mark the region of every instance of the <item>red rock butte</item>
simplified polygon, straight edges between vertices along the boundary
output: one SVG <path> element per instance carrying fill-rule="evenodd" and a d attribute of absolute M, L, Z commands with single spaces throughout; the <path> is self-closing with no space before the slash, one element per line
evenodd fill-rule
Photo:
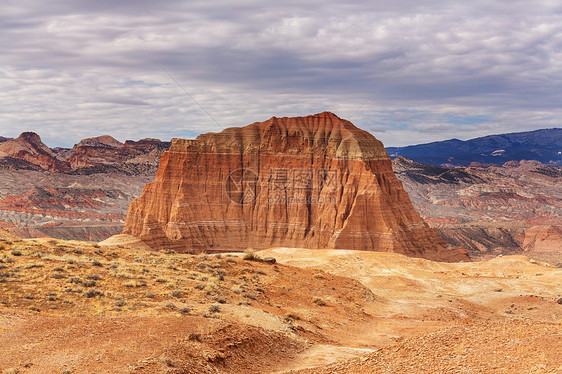
<path fill-rule="evenodd" d="M 395 252 L 442 261 L 469 260 L 465 250 L 448 248 L 440 236 L 430 228 L 414 209 L 407 194 L 393 172 L 390 158 L 382 143 L 369 133 L 328 112 L 304 117 L 276 118 L 239 128 L 229 128 L 219 133 L 209 133 L 198 136 L 195 140 L 174 139 L 170 149 L 163 154 L 154 182 L 146 185 L 141 196 L 131 203 L 123 233 L 137 237 L 152 248 L 196 252 L 204 251 L 215 252 L 276 247 L 341 249 Z"/>

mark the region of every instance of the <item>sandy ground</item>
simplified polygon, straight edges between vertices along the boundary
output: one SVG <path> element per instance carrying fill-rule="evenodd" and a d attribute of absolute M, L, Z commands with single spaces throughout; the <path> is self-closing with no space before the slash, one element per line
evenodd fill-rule
<path fill-rule="evenodd" d="M 440 263 L 422 259 L 409 258 L 399 254 L 336 250 L 315 250 L 280 248 L 259 252 L 260 256 L 273 256 L 282 264 L 321 270 L 337 275 L 353 277 L 369 288 L 383 303 L 367 312 L 380 320 L 369 329 L 356 337 L 356 343 L 360 342 L 373 349 L 384 349 L 385 356 L 394 349 L 403 350 L 405 337 L 414 337 L 418 350 L 410 350 L 403 358 L 395 357 L 400 364 L 391 365 L 389 360 L 380 363 L 372 359 L 355 371 L 344 364 L 312 372 L 324 373 L 349 372 L 404 372 L 448 372 L 453 369 L 479 373 L 496 372 L 526 372 L 562 372 L 560 364 L 554 357 L 562 357 L 562 306 L 557 302 L 562 296 L 562 270 L 549 264 L 538 263 L 523 256 L 498 257 L 487 261 L 467 263 Z M 450 361 L 432 371 L 427 371 L 438 361 L 436 355 L 450 355 L 446 350 L 459 346 L 468 349 L 471 364 L 456 365 Z M 319 351 L 311 350 L 303 354 L 302 366 L 291 369 L 323 365 L 323 357 L 331 356 L 325 347 Z M 332 347 L 333 357 L 340 359 L 357 355 L 340 347 Z M 515 354 L 503 356 L 501 352 L 510 337 L 519 343 L 509 347 L 516 350 Z M 414 364 L 421 351 L 430 356 L 426 361 Z M 533 352 L 540 354 L 545 360 L 530 360 Z M 430 338 L 435 333 L 441 334 L 441 341 Z M 451 340 L 449 335 L 461 335 L 463 339 Z M 494 367 L 484 364 L 486 360 L 497 362 Z M 410 360 L 410 366 L 404 366 L 401 360 Z M 515 358 L 516 366 L 509 363 Z"/>
<path fill-rule="evenodd" d="M 246 260 L 240 255 L 188 255 L 173 253 L 156 253 L 141 249 L 119 248 L 108 249 L 89 243 L 48 240 L 21 240 L 12 237 L 2 239 L 0 253 L 0 373 L 282 373 L 302 371 L 308 373 L 446 373 L 453 372 L 468 373 L 561 372 L 557 357 L 562 357 L 562 305 L 557 302 L 562 296 L 562 269 L 520 256 L 508 256 L 474 263 L 440 263 L 388 253 L 277 248 L 256 253 L 260 257 L 275 257 L 277 264 Z"/>

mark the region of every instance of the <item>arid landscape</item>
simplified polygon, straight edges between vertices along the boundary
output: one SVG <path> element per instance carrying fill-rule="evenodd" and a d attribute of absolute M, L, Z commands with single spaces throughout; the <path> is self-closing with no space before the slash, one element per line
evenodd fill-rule
<path fill-rule="evenodd" d="M 0 0 L 0 374 L 562 374 L 562 1 L 371 0 L 274 1 Z"/>
<path fill-rule="evenodd" d="M 278 248 L 247 254 L 189 255 L 48 239 L 20 239 L 5 234 L 0 255 L 1 278 L 0 344 L 3 348 L 0 365 L 4 373 L 271 373 L 294 372 L 319 373 L 418 373 L 456 370 L 479 373 L 505 373 L 509 372 L 558 373 L 562 368 L 558 358 L 562 353 L 562 269 L 520 256 L 505 256 L 482 262 L 446 263 L 410 258 L 400 254 L 337 250 L 313 250 Z M 271 257 L 278 261 L 274 264 L 262 261 Z"/>
<path fill-rule="evenodd" d="M 121 143 L 109 136 L 102 136 L 83 140 L 70 149 L 50 149 L 41 142 L 38 136 L 23 135 L 16 139 L 0 138 L 0 226 L 24 238 L 49 237 L 67 240 L 101 241 L 122 231 L 130 202 L 141 193 L 144 185 L 154 180 L 161 155 L 171 144 L 153 139 Z M 556 264 L 562 262 L 558 255 L 562 250 L 562 167 L 544 164 L 533 160 L 513 160 L 501 165 L 476 163 L 471 166 L 440 167 L 422 164 L 402 157 L 393 159 L 392 167 L 408 195 L 415 209 L 445 240 L 449 246 L 466 248 L 473 258 L 490 258 L 502 254 L 522 254 L 538 260 Z M 48 154 L 51 160 L 47 165 L 64 165 L 64 171 L 49 172 L 36 148 Z M 529 149 L 535 149 L 538 145 L 530 144 Z M 17 152 L 7 152 L 15 148 Z"/>
<path fill-rule="evenodd" d="M 189 140 L 175 139 L 169 150 L 158 140 L 120 143 L 107 136 L 83 140 L 71 150 L 50 150 L 31 134 L 3 142 L 2 228 L 0 236 L 0 373 L 429 373 L 560 373 L 562 368 L 562 280 L 560 167 L 544 165 L 536 161 L 514 161 L 507 164 L 446 168 L 421 164 L 399 157 L 392 161 L 380 143 L 371 135 L 329 112 L 305 117 L 278 118 Z M 275 198 L 280 189 L 294 200 Z"/>

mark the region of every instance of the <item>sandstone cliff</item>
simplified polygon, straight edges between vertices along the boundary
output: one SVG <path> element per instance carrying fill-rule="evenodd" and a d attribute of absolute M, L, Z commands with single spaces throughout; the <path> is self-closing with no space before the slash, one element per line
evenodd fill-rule
<path fill-rule="evenodd" d="M 393 252 L 445 261 L 468 260 L 466 251 L 446 248 L 445 242 L 423 220 L 413 208 L 408 196 L 393 172 L 390 159 L 382 144 L 370 134 L 331 113 L 326 112 L 306 117 L 288 118 L 273 118 L 241 128 L 229 128 L 220 133 L 207 133 L 194 140 L 175 139 L 169 151 L 163 154 L 155 180 L 144 188 L 142 195 L 131 203 L 123 233 L 138 237 L 153 248 L 170 248 L 181 251 L 220 251 L 275 247 L 334 248 Z"/>

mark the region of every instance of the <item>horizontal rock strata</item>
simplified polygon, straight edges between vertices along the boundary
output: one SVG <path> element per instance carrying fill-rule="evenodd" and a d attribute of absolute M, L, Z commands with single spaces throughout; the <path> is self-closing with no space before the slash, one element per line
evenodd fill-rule
<path fill-rule="evenodd" d="M 381 142 L 369 133 L 328 112 L 305 117 L 276 118 L 239 128 L 229 128 L 220 133 L 203 134 L 194 140 L 174 139 L 170 150 L 163 154 L 155 180 L 144 188 L 142 195 L 131 203 L 123 234 L 133 235 L 155 249 L 167 248 L 182 251 L 224 251 L 281 247 L 326 248 L 396 252 L 443 261 L 468 259 L 465 251 L 447 248 L 440 236 L 428 226 L 414 209 L 407 194 L 393 172 L 390 159 Z"/>

